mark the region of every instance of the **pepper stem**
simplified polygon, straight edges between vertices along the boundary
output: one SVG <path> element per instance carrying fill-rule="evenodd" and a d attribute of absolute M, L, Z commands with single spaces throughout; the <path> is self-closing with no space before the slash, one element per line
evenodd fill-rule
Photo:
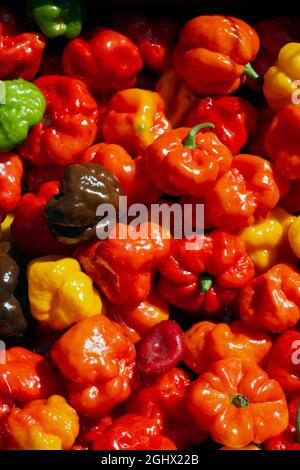
<path fill-rule="evenodd" d="M 296 417 L 296 421 L 295 425 L 296 429 L 296 439 L 297 443 L 300 443 L 300 401 L 299 399 L 297 410 Z"/>
<path fill-rule="evenodd" d="M 204 122 L 206 123 L 202 123 L 195 126 L 191 129 L 184 142 L 184 146 L 187 148 L 193 149 L 197 148 L 196 141 L 196 136 L 199 130 L 204 129 L 202 128 L 208 127 L 214 129 L 215 127 L 215 125 L 213 123 L 209 122 Z"/>
<path fill-rule="evenodd" d="M 238 408 L 248 407 L 249 403 L 246 397 L 242 395 L 238 394 L 234 394 L 236 395 L 231 395 L 230 400 L 233 405 Z"/>
<path fill-rule="evenodd" d="M 209 274 L 202 274 L 200 277 L 200 284 L 202 293 L 206 293 L 211 287 L 213 283 L 213 277 Z"/>
<path fill-rule="evenodd" d="M 263 83 L 263 79 L 262 78 L 254 69 L 250 63 L 247 63 L 244 68 L 244 74 L 261 84 Z"/>

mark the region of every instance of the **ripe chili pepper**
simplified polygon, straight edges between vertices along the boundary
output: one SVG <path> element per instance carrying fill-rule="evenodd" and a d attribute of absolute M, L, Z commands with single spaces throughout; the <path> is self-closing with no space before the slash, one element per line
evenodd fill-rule
<path fill-rule="evenodd" d="M 121 14 L 115 20 L 114 25 L 116 29 L 129 38 L 136 44 L 139 49 L 145 67 L 156 72 L 162 72 L 171 66 L 173 50 L 178 36 L 178 24 L 172 18 L 164 17 L 159 17 L 155 19 L 150 19 L 143 15 L 139 14 Z"/>
<path fill-rule="evenodd" d="M 14 443 L 17 450 L 67 450 L 71 448 L 79 432 L 79 420 L 76 412 L 66 401 L 62 396 L 57 395 L 53 395 L 47 400 L 35 400 L 28 403 L 22 409 L 14 407 L 6 419 L 7 433 Z"/>
<path fill-rule="evenodd" d="M 288 105 L 280 110 L 275 116 L 271 124 L 265 137 L 265 147 L 268 155 L 275 163 L 279 173 L 285 177 L 295 180 L 300 179 L 300 155 L 298 139 L 300 127 L 300 108 L 296 105 Z"/>
<path fill-rule="evenodd" d="M 297 98 L 299 98 L 298 87 L 295 82 L 299 79 L 300 68 L 297 62 L 297 57 L 300 57 L 300 44 L 295 42 L 287 44 L 280 49 L 276 62 L 267 71 L 265 75 L 263 89 L 265 98 L 272 110 L 277 111 L 292 103 L 293 94 Z"/>
<path fill-rule="evenodd" d="M 270 356 L 272 345 L 272 341 L 270 337 L 263 332 L 251 329 L 239 320 L 235 320 L 229 325 L 225 323 L 220 323 L 216 324 L 208 321 L 202 321 L 193 325 L 185 334 L 185 351 L 183 359 L 184 363 L 192 370 L 198 374 L 205 372 L 213 362 L 230 357 L 234 357 L 252 361 L 256 363 L 261 367 L 265 367 Z"/>
<path fill-rule="evenodd" d="M 277 205 L 266 218 L 257 222 L 252 225 L 241 230 L 239 234 L 245 244 L 246 250 L 253 262 L 257 273 L 266 271 L 279 262 L 290 263 L 295 263 L 296 259 L 290 246 L 289 237 L 290 230 L 296 219 L 296 217 L 290 214 Z"/>
<path fill-rule="evenodd" d="M 96 231 L 99 229 L 109 231 L 114 221 L 97 214 L 97 209 L 100 204 L 109 204 L 113 206 L 118 214 L 119 206 L 119 197 L 121 194 L 121 190 L 117 180 L 109 171 L 97 164 L 93 163 L 71 165 L 65 169 L 62 187 L 61 191 L 48 201 L 45 210 L 49 228 L 57 240 L 66 244 L 76 244 L 80 242 L 96 238 Z"/>
<path fill-rule="evenodd" d="M 80 414 L 88 417 L 107 416 L 114 405 L 127 399 L 131 392 L 132 379 L 135 363 L 135 349 L 133 345 L 125 335 L 121 326 L 111 321 L 102 315 L 95 315 L 81 321 L 69 329 L 54 345 L 51 353 L 53 361 L 67 380 L 69 400 L 71 404 Z"/>
<path fill-rule="evenodd" d="M 165 109 L 164 102 L 158 93 L 147 90 L 136 89 L 132 88 L 119 92 L 111 98 L 109 108 L 109 112 L 103 123 L 103 133 L 105 141 L 121 145 L 130 155 L 137 156 L 145 151 L 147 146 L 151 144 L 154 140 L 170 128 L 170 124 L 166 118 L 164 113 Z"/>
<path fill-rule="evenodd" d="M 189 409 L 201 428 L 209 432 L 214 440 L 225 446 L 236 448 L 244 447 L 252 442 L 261 443 L 267 439 L 277 435 L 285 429 L 288 423 L 288 410 L 284 393 L 278 382 L 269 378 L 266 372 L 253 362 L 236 358 L 227 358 L 216 362 L 193 383 L 189 397 Z"/>
<path fill-rule="evenodd" d="M 242 154 L 237 156 L 233 160 L 232 167 L 215 182 L 207 191 L 204 198 L 206 223 L 210 226 L 226 229 L 229 225 L 231 230 L 237 230 L 249 225 L 253 224 L 255 220 L 266 217 L 269 213 L 276 205 L 280 197 L 288 191 L 289 184 L 287 180 L 279 175 L 276 169 L 271 163 L 264 159 L 253 155 Z"/>
<path fill-rule="evenodd" d="M 299 356 L 300 334 L 299 329 L 288 329 L 280 334 L 276 340 L 273 347 L 270 361 L 268 365 L 267 371 L 270 376 L 271 377 L 278 381 L 285 392 L 300 392 L 300 367 Z"/>
<path fill-rule="evenodd" d="M 149 175 L 152 180 L 162 191 L 172 195 L 181 195 L 188 193 L 195 197 L 201 197 L 216 180 L 230 168 L 232 161 L 232 155 L 229 149 L 223 145 L 212 131 L 197 133 L 206 128 L 215 128 L 212 123 L 207 122 L 197 125 L 191 129 L 185 128 L 181 128 L 167 132 L 155 140 L 147 149 L 147 158 Z"/>
<path fill-rule="evenodd" d="M 175 367 L 161 375 L 149 384 L 145 384 L 134 394 L 129 399 L 126 404 L 125 412 L 132 413 L 154 419 L 161 429 L 161 432 L 174 441 L 178 449 L 182 449 L 197 445 L 204 441 L 208 437 L 207 433 L 198 427 L 187 407 L 187 400 L 191 384 L 190 378 L 186 371 Z"/>
<path fill-rule="evenodd" d="M 46 45 L 46 39 L 42 34 L 26 32 L 22 33 L 22 27 L 18 19 L 13 12 L 7 9 L 1 8 L 0 11 L 0 80 L 11 80 L 21 78 L 29 81 L 33 80 L 37 73 L 40 65 L 44 49 Z"/>
<path fill-rule="evenodd" d="M 22 79 L 10 81 L 2 81 L 0 84 L 0 152 L 10 150 L 25 140 L 31 127 L 36 125 L 42 120 L 45 110 L 45 99 L 38 87 L 33 84 Z"/>
<path fill-rule="evenodd" d="M 43 32 L 47 37 L 52 39 L 60 36 L 64 36 L 69 39 L 73 38 L 79 35 L 81 32 L 83 17 L 83 3 L 79 0 L 50 0 L 28 0 L 27 5 L 29 15 L 33 18 Z"/>
<path fill-rule="evenodd" d="M 229 94 L 235 91 L 244 81 L 247 75 L 258 80 L 258 76 L 254 71 L 249 63 L 254 60 L 259 48 L 259 39 L 257 33 L 245 22 L 236 18 L 228 16 L 211 15 L 197 17 L 187 22 L 182 29 L 179 41 L 175 49 L 174 64 L 177 72 L 188 84 L 195 91 L 204 95 Z"/>
<path fill-rule="evenodd" d="M 23 165 L 22 161 L 18 155 L 12 152 L 7 153 L 0 153 L 0 221 L 4 220 L 7 215 L 15 210 L 17 203 L 21 196 L 21 186 L 23 174 Z"/>
<path fill-rule="evenodd" d="M 49 397 L 57 391 L 57 384 L 53 369 L 45 358 L 27 349 L 20 347 L 12 347 L 6 351 L 5 363 L 0 363 L 0 393 L 16 404 L 24 404 L 33 400 L 41 399 L 45 399 Z"/>
<path fill-rule="evenodd" d="M 156 290 L 152 289 L 145 300 L 137 304 L 124 304 L 118 305 L 110 302 L 106 302 L 105 307 L 105 313 L 111 320 L 120 324 L 129 338 L 134 344 L 140 341 L 154 325 L 158 324 L 163 321 L 169 319 L 169 305 L 165 300 Z"/>
<path fill-rule="evenodd" d="M 189 248 L 187 244 L 192 240 L 180 239 L 171 239 L 171 247 L 169 255 L 159 268 L 161 274 L 158 287 L 161 294 L 169 303 L 185 310 L 197 312 L 201 311 L 209 315 L 214 314 L 220 310 L 223 306 L 232 304 L 236 300 L 239 288 L 251 280 L 254 274 L 254 268 L 251 260 L 247 255 L 244 244 L 238 236 L 220 230 L 216 230 L 208 235 L 197 235 Z"/>
<path fill-rule="evenodd" d="M 176 450 L 175 444 L 167 437 L 161 434 L 159 427 L 152 419 L 131 414 L 127 414 L 117 419 L 109 428 L 104 431 L 102 435 L 98 437 L 94 444 L 93 449 L 97 450 Z"/>
<path fill-rule="evenodd" d="M 89 446 L 94 443 L 98 436 L 102 435 L 105 430 L 112 425 L 113 421 L 111 415 L 106 417 L 93 419 L 84 417 L 80 417 L 80 429 L 78 437 L 78 441 L 82 444 L 88 445 Z"/>
<path fill-rule="evenodd" d="M 174 68 L 170 68 L 164 72 L 156 84 L 156 90 L 164 100 L 166 108 L 166 116 L 175 129 L 184 125 L 187 115 L 198 102 L 199 100 L 199 95 L 192 90 L 185 81 L 182 80 L 176 72 Z M 192 125 L 195 125 L 200 122 L 210 121 L 207 119 L 201 119 Z"/>
<path fill-rule="evenodd" d="M 14 246 L 19 250 L 27 255 L 34 257 L 50 254 L 66 254 L 70 251 L 69 247 L 55 240 L 50 231 L 47 224 L 47 220 L 44 213 L 48 199 L 54 195 L 59 193 L 59 183 L 51 181 L 42 185 L 37 195 L 28 193 L 21 197 L 16 207 L 15 216 L 11 226 L 11 234 Z"/>
<path fill-rule="evenodd" d="M 277 264 L 265 273 L 257 277 L 241 288 L 239 303 L 241 319 L 248 325 L 254 328 L 262 329 L 276 333 L 279 333 L 290 327 L 295 326 L 300 317 L 300 275 L 294 267 L 286 264 Z"/>
<path fill-rule="evenodd" d="M 137 202 L 147 204 L 153 203 L 158 200 L 161 195 L 161 190 L 156 187 L 150 180 L 147 169 L 147 163 L 145 157 L 141 155 L 134 159 L 129 155 L 123 147 L 113 144 L 100 143 L 93 146 L 86 150 L 82 158 L 87 161 L 98 164 L 113 174 L 117 179 L 120 184 L 123 194 L 128 197 L 128 203 L 131 204 Z"/>
<path fill-rule="evenodd" d="M 31 313 L 35 319 L 49 325 L 52 329 L 59 330 L 64 329 L 81 320 L 90 316 L 101 313 L 102 305 L 99 294 L 93 286 L 92 281 L 88 276 L 81 271 L 79 263 L 74 259 L 55 256 L 48 256 L 32 260 L 27 268 L 28 286 L 28 291 Z M 43 279 L 47 279 L 47 284 L 43 283 Z"/>
<path fill-rule="evenodd" d="M 59 76 L 46 76 L 38 79 L 34 82 L 40 89 L 45 96 L 47 104 L 46 107 L 46 114 L 43 120 L 30 131 L 27 141 L 19 147 L 19 151 L 24 158 L 39 166 L 47 165 L 54 163 L 61 165 L 68 165 L 78 161 L 83 151 L 93 143 L 97 134 L 97 104 L 88 91 L 85 85 L 80 81 L 69 77 Z"/>
<path fill-rule="evenodd" d="M 264 444 L 265 450 L 300 450 L 300 401 L 298 397 L 296 400 L 296 412 L 293 420 L 290 413 L 289 425 L 285 431 L 279 435 L 271 438 L 267 440 Z M 289 405 L 289 411 L 291 410 L 290 403 Z"/>
<path fill-rule="evenodd" d="M 127 226 L 122 224 L 118 224 L 112 234 L 106 240 L 93 242 L 80 246 L 77 251 L 76 255 L 84 270 L 93 280 L 99 288 L 111 302 L 118 304 L 132 304 L 141 302 L 146 299 L 150 291 L 153 278 L 158 267 L 167 256 L 169 251 L 170 241 L 160 226 L 153 223 L 146 222 L 141 224 L 140 230 L 131 225 Z"/>
<path fill-rule="evenodd" d="M 93 94 L 110 95 L 124 89 L 132 87 L 136 84 L 137 74 L 142 68 L 143 62 L 139 51 L 135 44 L 128 38 L 119 33 L 109 29 L 100 27 L 96 29 L 91 35 L 90 40 L 82 38 L 77 38 L 70 41 L 64 51 L 62 59 L 64 71 L 66 75 L 82 80 Z"/>
<path fill-rule="evenodd" d="M 288 233 L 288 238 L 289 244 L 293 252 L 298 259 L 300 256 L 300 220 L 299 216 L 293 220 L 289 228 Z"/>
<path fill-rule="evenodd" d="M 196 125 L 200 122 L 211 122 L 215 125 L 214 132 L 223 144 L 229 148 L 234 155 L 239 153 L 246 143 L 248 138 L 248 134 L 255 130 L 257 118 L 257 112 L 253 105 L 248 101 L 242 98 L 234 96 L 218 96 L 216 97 L 209 97 L 200 99 L 197 105 L 189 114 L 185 123 L 188 127 L 192 127 Z"/>

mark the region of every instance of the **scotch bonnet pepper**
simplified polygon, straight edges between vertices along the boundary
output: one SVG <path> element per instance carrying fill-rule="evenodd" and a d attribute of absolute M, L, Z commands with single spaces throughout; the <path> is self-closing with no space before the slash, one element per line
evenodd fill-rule
<path fill-rule="evenodd" d="M 22 27 L 19 20 L 12 11 L 0 8 L 0 80 L 11 80 L 21 78 L 29 81 L 33 80 L 37 73 L 40 65 L 44 49 L 46 45 L 46 39 L 42 34 L 26 32 L 22 32 Z"/>
<path fill-rule="evenodd" d="M 73 38 L 79 35 L 81 32 L 83 17 L 83 2 L 80 0 L 50 0 L 28 0 L 27 5 L 29 15 L 33 18 L 43 32 L 47 37 L 52 39 L 60 36 L 64 36 L 69 39 Z"/>
<path fill-rule="evenodd" d="M 24 170 L 23 169 L 23 163 L 19 156 L 11 151 L 7 153 L 0 153 L 0 221 L 4 220 L 7 215 L 15 210 L 17 203 L 21 196 L 21 187 Z"/>
<path fill-rule="evenodd" d="M 160 293 L 169 303 L 183 309 L 190 311 L 209 314 L 216 314 L 223 306 L 232 304 L 237 298 L 239 288 L 251 280 L 254 274 L 253 263 L 247 254 L 243 243 L 239 237 L 224 231 L 217 230 L 207 235 L 197 235 L 188 248 L 189 240 L 183 239 L 172 239 L 169 256 L 162 262 L 159 268 L 161 275 L 158 286 Z"/>
<path fill-rule="evenodd" d="M 300 400 L 297 396 L 288 403 L 289 413 L 289 424 L 287 428 L 279 435 L 269 439 L 264 443 L 264 448 L 267 450 L 300 450 Z"/>
<path fill-rule="evenodd" d="M 125 335 L 122 327 L 102 315 L 96 315 L 85 319 L 70 328 L 54 345 L 51 353 L 53 361 L 67 380 L 68 397 L 71 404 L 80 414 L 89 417 L 106 416 L 115 405 L 127 399 L 130 394 L 135 363 L 135 349 L 132 343 Z"/>
<path fill-rule="evenodd" d="M 179 40 L 174 52 L 174 64 L 177 72 L 188 84 L 195 91 L 204 95 L 210 95 L 229 94 L 235 91 L 244 81 L 247 74 L 255 79 L 259 78 L 250 65 L 259 50 L 259 39 L 257 34 L 248 24 L 241 20 L 230 16 L 211 15 L 197 17 L 187 22 L 182 28 Z"/>
<path fill-rule="evenodd" d="M 165 107 L 163 100 L 158 93 L 147 90 L 137 89 L 132 88 L 119 92 L 112 97 L 109 106 L 109 111 L 103 123 L 103 133 L 105 141 L 121 145 L 130 155 L 137 156 L 145 151 L 147 147 L 158 137 L 170 128 L 170 124 L 164 115 Z"/>
<path fill-rule="evenodd" d="M 199 197 L 203 196 L 209 187 L 223 174 L 230 168 L 232 161 L 232 155 L 229 149 L 222 144 L 213 132 L 214 126 L 212 123 L 204 123 L 198 125 L 191 129 L 185 128 L 181 128 L 166 132 L 155 140 L 147 149 L 147 159 L 149 175 L 151 179 L 162 191 L 172 195 L 181 195 L 188 193 L 195 197 Z M 202 132 L 207 129 L 209 132 Z"/>
<path fill-rule="evenodd" d="M 44 323 L 56 330 L 61 330 L 87 317 L 101 313 L 102 305 L 100 297 L 93 285 L 92 281 L 86 274 L 81 271 L 79 263 L 74 258 L 66 258 L 55 256 L 49 256 L 32 260 L 28 266 L 27 272 L 28 282 L 28 293 L 31 313 L 35 319 Z M 47 279 L 46 283 L 43 282 Z"/>
<path fill-rule="evenodd" d="M 142 68 L 143 62 L 139 51 L 135 44 L 128 38 L 119 33 L 109 29 L 101 27 L 96 29 L 91 35 L 90 40 L 82 38 L 78 38 L 71 40 L 65 49 L 62 58 L 63 68 L 66 75 L 82 80 L 93 94 L 110 95 L 124 89 L 132 87 L 136 84 L 137 74 Z"/>
<path fill-rule="evenodd" d="M 36 85 L 22 79 L 7 81 L 0 81 L 0 152 L 11 150 L 26 139 L 30 128 L 36 125 L 42 120 L 46 106 L 45 97 Z"/>
<path fill-rule="evenodd" d="M 300 317 L 300 275 L 294 267 L 286 264 L 277 264 L 268 271 L 255 278 L 246 285 L 241 288 L 239 302 L 241 319 L 248 325 L 254 328 L 267 330 L 278 334 L 288 328 L 296 325 Z"/>
<path fill-rule="evenodd" d="M 98 115 L 97 104 L 82 81 L 68 77 L 62 76 L 46 76 L 38 79 L 32 87 L 38 87 L 45 96 L 46 100 L 46 114 L 43 120 L 30 131 L 27 141 L 18 148 L 21 155 L 35 165 L 41 166 L 56 163 L 62 165 L 69 165 L 78 161 L 83 151 L 93 143 L 97 134 L 97 119 Z"/>
<path fill-rule="evenodd" d="M 288 423 L 288 410 L 284 393 L 278 382 L 269 378 L 268 374 L 252 361 L 235 358 L 227 358 L 216 362 L 193 383 L 189 397 L 189 409 L 200 426 L 211 434 L 212 439 L 223 445 L 234 448 L 244 447 L 252 442 L 261 443 L 267 439 L 284 431 Z"/>
<path fill-rule="evenodd" d="M 115 209 L 118 215 L 119 203 L 119 198 L 121 191 L 119 184 L 115 177 L 106 169 L 95 163 L 88 163 L 84 164 L 77 164 L 67 167 L 64 173 L 61 192 L 48 201 L 45 209 L 45 213 L 51 231 L 58 241 L 68 244 L 73 244 L 92 239 L 97 237 L 96 230 L 109 231 L 112 227 L 114 221 L 109 218 L 98 215 L 97 208 L 102 204 L 111 204 Z"/>
<path fill-rule="evenodd" d="M 4 337 L 23 334 L 22 333 L 26 330 L 27 326 L 20 304 L 14 295 L 19 275 L 19 268 L 16 262 L 8 254 L 10 247 L 8 243 L 1 242 L 0 245 L 0 335 Z"/>
<path fill-rule="evenodd" d="M 77 249 L 76 256 L 86 272 L 110 301 L 117 304 L 138 303 L 146 299 L 149 294 L 154 276 L 158 267 L 168 255 L 170 243 L 168 236 L 158 224 L 143 222 L 139 229 L 131 225 L 118 224 L 106 240 L 92 242 L 82 245 Z"/>

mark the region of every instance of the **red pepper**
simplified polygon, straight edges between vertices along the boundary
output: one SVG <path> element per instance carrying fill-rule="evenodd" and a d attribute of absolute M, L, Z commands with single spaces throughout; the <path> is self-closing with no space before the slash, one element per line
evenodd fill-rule
<path fill-rule="evenodd" d="M 289 424 L 285 431 L 277 436 L 269 439 L 264 443 L 264 448 L 268 450 L 300 450 L 300 398 L 296 397 L 288 404 L 289 412 Z"/>
<path fill-rule="evenodd" d="M 243 243 L 239 237 L 224 231 L 217 230 L 207 235 L 197 235 L 193 242 L 194 246 L 188 246 L 188 240 L 182 239 L 171 239 L 171 247 L 169 256 L 160 266 L 159 292 L 165 297 L 168 302 L 182 309 L 199 313 L 203 311 L 207 314 L 216 314 L 223 306 L 232 304 L 237 298 L 239 288 L 251 280 L 254 274 L 253 263 L 247 254 Z"/>
<path fill-rule="evenodd" d="M 213 123 L 215 127 L 214 132 L 223 144 L 227 146 L 234 155 L 240 152 L 246 143 L 248 138 L 248 133 L 253 132 L 256 126 L 257 116 L 256 110 L 250 102 L 242 98 L 234 96 L 220 96 L 218 97 L 209 97 L 200 99 L 197 105 L 189 114 L 186 121 L 186 126 L 193 127 L 199 123 L 208 121 Z"/>
<path fill-rule="evenodd" d="M 84 38 L 76 38 L 70 41 L 64 51 L 62 60 L 65 74 L 82 80 L 87 86 L 93 94 L 110 95 L 124 89 L 135 86 L 137 74 L 142 68 L 143 62 L 139 51 L 135 44 L 128 38 L 119 33 L 106 28 L 96 28 L 89 40 Z"/>
<path fill-rule="evenodd" d="M 44 49 L 46 45 L 46 39 L 42 34 L 36 33 L 22 33 L 22 29 L 17 18 L 15 17 L 14 13 L 6 9 L 0 9 L 0 79 L 2 80 L 22 78 L 31 81 L 37 73 L 40 65 Z"/>
<path fill-rule="evenodd" d="M 97 135 L 97 121 L 98 115 L 97 104 L 82 81 L 68 77 L 60 76 L 44 76 L 34 82 L 41 90 L 45 96 L 47 102 L 46 113 L 42 121 L 37 125 L 32 128 L 25 143 L 19 145 L 19 150 L 22 156 L 36 165 L 41 166 L 48 165 L 54 163 L 61 165 L 68 165 L 77 162 L 80 158 L 81 154 L 93 143 Z"/>
<path fill-rule="evenodd" d="M 178 24 L 172 19 L 167 17 L 159 17 L 155 19 L 150 19 L 143 15 L 135 14 L 122 14 L 117 17 L 114 23 L 115 28 L 129 38 L 137 45 L 141 54 L 145 67 L 156 72 L 163 72 L 172 65 L 172 54 L 178 36 L 179 30 Z"/>
<path fill-rule="evenodd" d="M 17 204 L 21 196 L 21 186 L 23 174 L 23 163 L 20 157 L 16 154 L 12 152 L 6 153 L 0 153 L 0 222 L 4 219 L 6 215 L 14 211 Z"/>

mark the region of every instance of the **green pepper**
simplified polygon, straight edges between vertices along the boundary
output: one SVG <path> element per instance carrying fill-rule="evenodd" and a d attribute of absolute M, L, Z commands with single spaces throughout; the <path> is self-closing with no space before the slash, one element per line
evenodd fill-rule
<path fill-rule="evenodd" d="M 47 37 L 52 39 L 60 36 L 64 36 L 69 39 L 76 37 L 81 33 L 83 17 L 83 4 L 81 0 L 29 0 L 28 5 L 29 15 L 31 15 L 42 31 Z"/>
<path fill-rule="evenodd" d="M 42 120 L 46 107 L 46 101 L 44 96 L 37 86 L 29 82 L 22 79 L 8 81 L 0 81 L 0 151 L 7 151 L 12 149 L 26 139 L 30 128 L 38 123 Z"/>

